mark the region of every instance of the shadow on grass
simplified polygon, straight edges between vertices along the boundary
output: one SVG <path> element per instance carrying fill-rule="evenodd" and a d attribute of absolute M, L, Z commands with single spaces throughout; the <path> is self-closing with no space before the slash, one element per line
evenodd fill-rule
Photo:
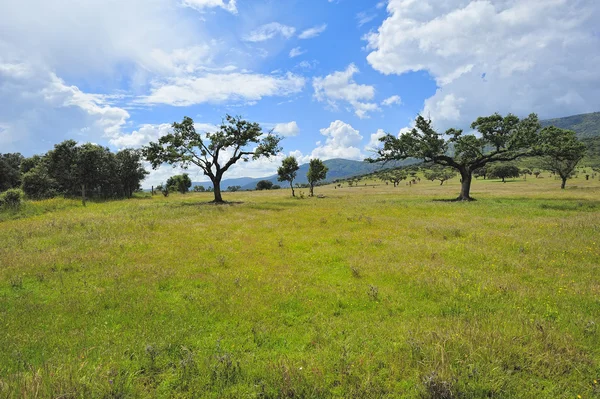
<path fill-rule="evenodd" d="M 240 201 L 231 201 L 217 202 L 211 201 L 207 202 L 201 201 L 203 202 L 183 202 L 177 205 L 180 206 L 232 206 L 244 204 L 244 202 Z"/>

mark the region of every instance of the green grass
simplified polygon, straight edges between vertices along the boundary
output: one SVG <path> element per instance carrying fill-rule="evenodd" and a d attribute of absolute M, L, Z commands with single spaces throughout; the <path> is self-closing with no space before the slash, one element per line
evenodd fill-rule
<path fill-rule="evenodd" d="M 326 198 L 291 199 L 288 191 L 227 193 L 224 198 L 242 203 L 228 206 L 207 205 L 211 194 L 193 194 L 80 205 L 75 201 L 66 206 L 26 205 L 24 213 L 0 218 L 0 397 L 120 398 L 139 397 L 275 398 L 280 397 L 311 398 L 449 397 L 474 398 L 600 398 L 600 323 L 600 182 L 574 178 L 562 192 L 558 181 L 547 177 L 503 184 L 496 181 L 474 181 L 472 193 L 479 201 L 468 204 L 433 201 L 457 196 L 459 184 L 456 178 L 443 186 L 430 182 L 396 188 L 379 184 L 348 188 L 320 187 L 315 190 Z"/>

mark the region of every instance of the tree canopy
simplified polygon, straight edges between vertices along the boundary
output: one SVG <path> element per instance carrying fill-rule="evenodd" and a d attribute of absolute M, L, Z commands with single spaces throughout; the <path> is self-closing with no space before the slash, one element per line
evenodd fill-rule
<path fill-rule="evenodd" d="M 539 154 L 538 144 L 540 139 L 539 133 L 540 126 L 537 115 L 532 114 L 522 120 L 511 114 L 503 117 L 497 113 L 487 117 L 481 117 L 472 123 L 471 128 L 477 131 L 479 135 L 471 134 L 466 134 L 460 129 L 450 129 L 443 133 L 439 133 L 434 129 L 431 119 L 427 119 L 420 115 L 416 118 L 415 126 L 411 131 L 398 137 L 388 134 L 380 139 L 383 145 L 376 152 L 376 157 L 366 161 L 375 162 L 397 160 L 413 158 L 455 169 L 461 174 L 462 184 L 460 194 L 456 200 L 471 200 L 470 191 L 473 171 L 490 163 L 512 161 L 520 158 Z"/>
<path fill-rule="evenodd" d="M 289 156 L 282 161 L 282 165 L 277 169 L 278 177 L 278 181 L 282 182 L 286 181 L 289 182 L 292 192 L 292 196 L 295 197 L 295 193 L 293 185 L 293 181 L 296 177 L 299 166 L 295 157 Z"/>
<path fill-rule="evenodd" d="M 165 163 L 186 168 L 193 164 L 200 168 L 207 177 L 209 177 L 214 187 L 214 202 L 219 203 L 223 202 L 220 185 L 224 173 L 240 160 L 247 161 L 251 158 L 255 160 L 262 157 L 268 158 L 275 155 L 282 150 L 279 146 L 281 137 L 269 133 L 265 135 L 258 123 L 246 121 L 240 117 L 227 115 L 217 131 L 212 133 L 200 133 L 196 131 L 192 118 L 185 117 L 181 123 L 173 123 L 172 132 L 151 143 L 143 149 L 144 155 L 154 169 Z"/>
<path fill-rule="evenodd" d="M 572 176 L 579 162 L 583 159 L 586 154 L 587 149 L 585 145 L 578 140 L 574 131 L 562 129 L 554 126 L 549 126 L 541 130 L 541 151 L 543 155 L 540 159 L 541 166 L 545 169 L 557 174 L 561 179 L 561 189 L 565 188 L 567 179 Z"/>
<path fill-rule="evenodd" d="M 314 186 L 319 182 L 325 180 L 328 171 L 328 167 L 324 164 L 322 160 L 316 158 L 309 161 L 309 169 L 307 173 L 307 177 L 309 184 L 310 197 L 314 195 Z"/>

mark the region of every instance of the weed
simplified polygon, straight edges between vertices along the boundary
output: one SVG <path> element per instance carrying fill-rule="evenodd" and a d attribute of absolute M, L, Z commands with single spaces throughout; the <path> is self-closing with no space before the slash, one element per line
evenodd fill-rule
<path fill-rule="evenodd" d="M 379 300 L 379 290 L 377 286 L 371 285 L 370 286 L 368 291 L 368 295 L 372 301 L 377 301 Z"/>

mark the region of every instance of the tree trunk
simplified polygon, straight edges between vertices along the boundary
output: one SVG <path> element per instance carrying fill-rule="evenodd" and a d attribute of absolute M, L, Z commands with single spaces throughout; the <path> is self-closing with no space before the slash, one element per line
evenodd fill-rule
<path fill-rule="evenodd" d="M 503 177 L 502 180 L 503 183 L 505 183 L 505 177 Z"/>
<path fill-rule="evenodd" d="M 86 195 L 85 184 L 83 184 L 81 185 L 82 193 L 82 203 L 85 208 L 86 205 Z"/>
<path fill-rule="evenodd" d="M 442 186 L 444 182 L 445 181 L 441 180 L 440 186 Z"/>
<path fill-rule="evenodd" d="M 213 203 L 224 203 L 224 202 L 221 195 L 221 190 L 220 186 L 221 180 L 221 176 L 215 176 L 215 178 L 211 179 L 213 184 L 214 199 Z"/>
<path fill-rule="evenodd" d="M 312 184 L 310 184 L 309 192 L 309 196 L 311 197 L 315 194 L 313 193 L 314 191 L 314 185 Z"/>
<path fill-rule="evenodd" d="M 290 187 L 292 191 L 292 196 L 295 197 L 295 191 L 293 185 L 293 181 L 290 181 Z"/>
<path fill-rule="evenodd" d="M 459 201 L 471 201 L 475 200 L 470 196 L 470 191 L 472 179 L 472 172 L 468 169 L 460 169 L 461 177 L 461 191 L 459 197 L 456 199 Z"/>
<path fill-rule="evenodd" d="M 567 180 L 567 178 L 562 178 L 562 180 L 561 189 L 565 189 L 566 184 Z"/>

